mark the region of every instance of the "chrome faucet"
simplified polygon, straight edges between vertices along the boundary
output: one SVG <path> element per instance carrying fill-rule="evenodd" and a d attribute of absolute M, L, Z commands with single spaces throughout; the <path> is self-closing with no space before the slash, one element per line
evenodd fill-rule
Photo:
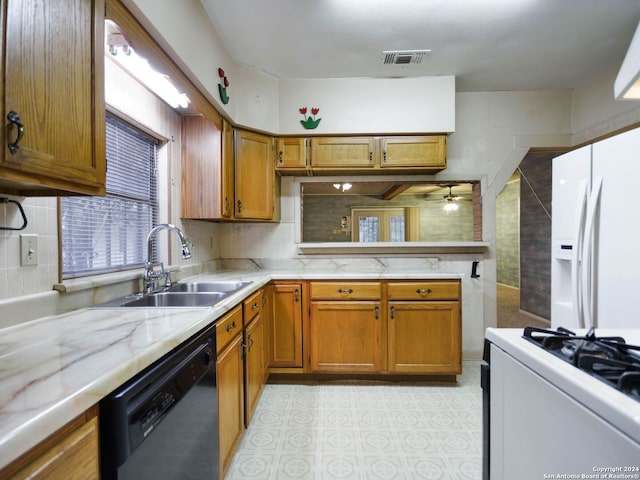
<path fill-rule="evenodd" d="M 182 258 L 187 259 L 191 258 L 191 254 L 187 240 L 182 230 L 171 224 L 157 224 L 149 233 L 147 237 L 147 260 L 145 264 L 144 280 L 145 288 L 144 286 L 145 293 L 151 293 L 160 289 L 170 287 L 171 283 L 170 272 L 166 271 L 162 262 L 154 262 L 152 259 L 153 236 L 159 231 L 164 229 L 172 231 L 176 233 L 180 239 L 182 250 Z M 155 267 L 160 267 L 159 271 L 155 271 Z M 164 283 L 158 283 L 160 279 Z"/>

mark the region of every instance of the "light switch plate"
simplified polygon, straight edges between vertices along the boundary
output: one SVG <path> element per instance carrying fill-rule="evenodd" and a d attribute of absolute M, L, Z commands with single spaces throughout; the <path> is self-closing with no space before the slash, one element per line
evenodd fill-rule
<path fill-rule="evenodd" d="M 21 266 L 37 265 L 38 261 L 38 244 L 37 246 L 38 234 L 20 234 L 21 260 Z"/>

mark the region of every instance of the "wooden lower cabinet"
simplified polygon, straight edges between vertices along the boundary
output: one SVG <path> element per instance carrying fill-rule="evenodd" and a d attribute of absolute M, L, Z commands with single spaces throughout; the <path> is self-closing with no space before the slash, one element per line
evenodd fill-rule
<path fill-rule="evenodd" d="M 271 342 L 270 349 L 270 367 L 275 368 L 281 367 L 290 368 L 303 368 L 302 317 L 302 283 L 285 283 L 275 282 L 270 286 L 272 290 L 271 327 L 269 334 Z"/>
<path fill-rule="evenodd" d="M 265 378 L 264 351 L 264 323 L 261 314 L 257 314 L 245 329 L 244 334 L 244 340 L 245 356 L 244 360 L 245 370 L 245 425 L 248 427 L 260 397 Z"/>
<path fill-rule="evenodd" d="M 219 448 L 220 478 L 224 477 L 230 466 L 233 456 L 242 436 L 245 427 L 244 420 L 244 380 L 242 339 L 241 330 L 238 330 L 238 334 L 233 338 L 231 342 L 218 356 L 216 364 L 218 407 Z"/>
<path fill-rule="evenodd" d="M 99 442 L 97 408 L 94 407 L 70 423 L 8 466 L 0 472 L 0 478 L 10 480 L 26 479 L 69 480 L 96 480 L 100 479 L 99 464 Z"/>
<path fill-rule="evenodd" d="M 405 373 L 461 374 L 461 286 L 459 280 L 435 280 L 426 281 L 387 282 L 388 292 L 388 367 L 390 372 Z"/>
<path fill-rule="evenodd" d="M 388 368 L 390 372 L 405 373 L 439 373 L 448 374 L 461 373 L 460 316 L 460 302 L 393 302 L 389 304 L 388 322 L 389 342 L 388 340 L 389 356 Z"/>
<path fill-rule="evenodd" d="M 381 307 L 380 302 L 374 301 L 312 301 L 310 307 L 309 330 L 310 350 L 309 354 L 310 370 L 314 372 L 380 372 L 382 368 L 382 332 Z"/>
<path fill-rule="evenodd" d="M 305 356 L 304 373 L 355 373 L 455 375 L 461 373 L 462 330 L 461 321 L 461 281 L 456 279 L 444 280 L 392 281 L 308 281 L 308 299 L 306 311 L 304 347 L 309 349 Z"/>

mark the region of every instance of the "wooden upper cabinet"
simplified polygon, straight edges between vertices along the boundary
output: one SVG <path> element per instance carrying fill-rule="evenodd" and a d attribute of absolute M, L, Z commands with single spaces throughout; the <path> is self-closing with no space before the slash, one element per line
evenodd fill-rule
<path fill-rule="evenodd" d="M 276 220 L 275 203 L 276 192 L 275 187 L 275 177 L 273 153 L 273 138 L 252 132 L 236 129 L 235 136 L 235 204 L 234 215 L 236 219 Z"/>
<path fill-rule="evenodd" d="M 201 115 L 183 115 L 182 120 L 182 186 L 181 217 L 185 218 L 209 220 L 228 219 L 232 217 L 233 191 L 233 166 L 232 149 L 232 129 L 223 121 L 222 132 L 217 123 Z"/>
<path fill-rule="evenodd" d="M 373 137 L 315 137 L 311 139 L 311 166 L 314 168 L 321 168 L 325 167 L 336 168 L 349 168 L 353 167 L 362 168 L 374 168 L 375 140 Z"/>
<path fill-rule="evenodd" d="M 105 147 L 104 63 L 104 0 L 59 0 L 44 3 L 40 0 L 0 0 L 3 49 L 0 53 L 4 78 L 0 98 L 0 111 L 4 123 L 0 133 L 3 149 L 0 158 L 0 192 L 27 195 L 53 195 L 69 193 L 104 195 L 106 166 Z"/>
<path fill-rule="evenodd" d="M 316 137 L 310 138 L 311 149 L 309 165 L 306 172 L 313 175 L 332 174 L 338 174 L 347 169 L 360 173 L 393 173 L 394 170 L 432 173 L 446 168 L 446 150 L 447 140 L 446 135 L 406 135 L 404 136 L 372 137 Z M 297 172 L 293 169 L 282 168 L 278 170 L 282 174 Z"/>
<path fill-rule="evenodd" d="M 276 171 L 285 170 L 304 171 L 307 167 L 307 139 L 295 137 L 285 137 L 277 139 L 276 163 L 275 161 Z"/>
<path fill-rule="evenodd" d="M 184 115 L 182 119 L 182 153 L 181 218 L 212 219 L 219 218 L 223 215 L 222 186 L 222 165 L 221 132 L 217 126 L 202 115 Z"/>
<path fill-rule="evenodd" d="M 416 136 L 394 137 L 384 137 L 380 139 L 381 157 L 380 168 L 416 167 L 425 168 L 432 168 L 438 170 L 446 168 L 446 137 L 442 135 L 436 135 L 432 136 Z"/>

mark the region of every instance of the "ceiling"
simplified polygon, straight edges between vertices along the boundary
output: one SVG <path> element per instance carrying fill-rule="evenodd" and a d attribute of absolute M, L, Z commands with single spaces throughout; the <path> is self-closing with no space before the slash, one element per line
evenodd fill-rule
<path fill-rule="evenodd" d="M 456 75 L 456 91 L 499 91 L 571 89 L 607 69 L 621 63 L 640 17 L 640 1 L 636 0 L 254 0 L 201 0 L 234 61 L 282 79 L 357 77 L 401 77 L 443 75 Z M 430 50 L 421 64 L 383 65 L 383 51 L 426 50 Z"/>

